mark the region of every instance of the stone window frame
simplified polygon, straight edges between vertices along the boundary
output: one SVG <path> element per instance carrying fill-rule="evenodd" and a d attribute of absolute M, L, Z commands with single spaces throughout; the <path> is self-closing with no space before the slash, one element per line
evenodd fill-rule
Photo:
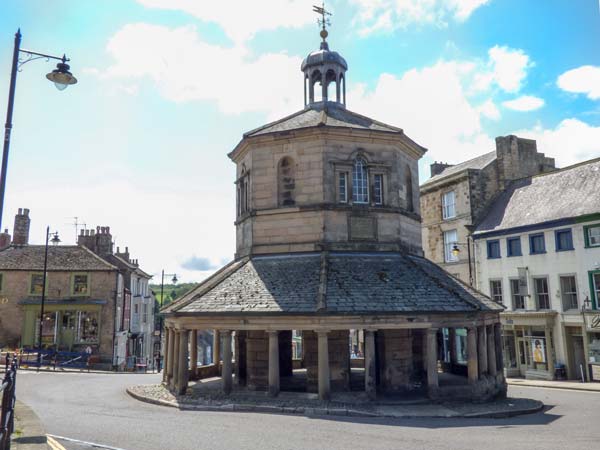
<path fill-rule="evenodd" d="M 579 312 L 579 290 L 576 273 L 567 273 L 563 274 L 558 274 L 558 279 L 560 296 L 561 300 L 561 305 L 563 312 L 570 311 L 575 311 Z M 574 290 L 567 292 L 563 290 L 563 279 L 568 279 L 566 278 L 570 278 L 573 280 Z M 570 295 L 575 297 L 575 307 L 565 308 L 566 304 L 565 296 Z M 573 306 L 572 300 L 569 306 Z"/>
<path fill-rule="evenodd" d="M 241 173 L 234 183 L 236 186 L 236 214 L 238 218 L 240 218 L 248 214 L 251 210 L 250 205 L 250 196 L 249 194 L 251 187 L 250 170 L 247 170 L 245 164 L 242 164 L 242 168 Z"/>
<path fill-rule="evenodd" d="M 348 183 L 349 177 L 349 172 L 342 170 L 335 170 L 336 188 L 336 202 L 345 204 L 349 203 L 348 189 L 349 185 Z M 343 176 L 344 196 L 342 197 L 341 193 L 342 181 Z"/>
<path fill-rule="evenodd" d="M 70 294 L 75 297 L 86 297 L 90 296 L 91 286 L 91 275 L 87 272 L 75 272 L 71 274 L 70 285 Z M 75 278 L 79 276 L 86 276 L 86 283 L 87 287 L 85 293 L 77 293 L 75 290 Z"/>
<path fill-rule="evenodd" d="M 43 290 L 44 290 L 43 281 L 43 272 L 33 272 L 29 274 L 28 281 L 28 289 L 27 291 L 29 296 L 42 296 Z M 32 291 L 33 285 L 33 277 L 35 276 L 41 276 L 42 278 L 42 291 L 38 293 Z"/>
<path fill-rule="evenodd" d="M 371 187 L 368 161 L 361 155 L 359 155 L 353 160 L 351 176 L 351 196 L 353 204 L 363 204 L 367 205 L 371 203 Z M 366 196 L 365 201 L 358 201 L 355 197 L 355 181 L 356 183 L 356 196 Z M 360 167 L 361 179 L 355 178 L 360 163 Z M 364 171 L 364 179 L 362 177 Z"/>

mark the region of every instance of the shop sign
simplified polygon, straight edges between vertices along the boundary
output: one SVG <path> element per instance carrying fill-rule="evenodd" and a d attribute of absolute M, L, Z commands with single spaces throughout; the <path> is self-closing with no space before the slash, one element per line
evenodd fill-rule
<path fill-rule="evenodd" d="M 587 314 L 583 317 L 585 317 L 585 321 L 586 327 L 588 331 L 596 332 L 600 332 L 600 314 Z"/>
<path fill-rule="evenodd" d="M 532 358 L 535 363 L 546 363 L 545 348 L 545 342 L 544 338 L 531 338 L 531 344 Z"/>
<path fill-rule="evenodd" d="M 591 377 L 593 381 L 600 381 L 600 365 L 594 364 L 592 364 L 591 367 Z"/>

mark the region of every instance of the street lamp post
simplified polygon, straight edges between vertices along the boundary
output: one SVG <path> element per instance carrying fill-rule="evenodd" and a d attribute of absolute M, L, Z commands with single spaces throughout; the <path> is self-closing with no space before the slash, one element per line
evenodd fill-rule
<path fill-rule="evenodd" d="M 163 268 L 161 275 L 161 292 L 160 290 L 161 295 L 160 308 L 162 309 L 164 302 L 164 280 L 165 276 L 172 276 L 172 284 L 176 284 L 178 280 L 176 274 L 166 274 Z M 161 314 L 160 317 L 159 332 L 159 336 L 160 348 L 159 355 L 162 355 L 163 351 L 162 339 L 163 327 L 163 318 Z"/>
<path fill-rule="evenodd" d="M 48 247 L 50 235 L 50 227 L 48 226 L 46 230 L 45 252 L 44 255 L 44 267 L 43 272 L 42 287 L 41 306 L 39 326 L 37 365 L 38 372 L 41 365 L 42 337 L 44 316 L 45 300 L 46 287 L 47 271 L 48 251 Z M 54 232 L 51 241 L 53 245 L 57 245 L 60 241 L 58 236 L 58 232 Z"/>
<path fill-rule="evenodd" d="M 38 59 L 52 59 L 62 61 L 57 64 L 57 68 L 46 75 L 46 78 L 54 83 L 59 90 L 63 90 L 70 85 L 77 83 L 77 79 L 71 74 L 69 65 L 66 63 L 70 60 L 64 55 L 59 57 L 20 48 L 21 40 L 20 28 L 15 35 L 8 101 L 3 149 L 2 162 L 0 176 L 0 228 L 1 230 L 7 172 L 7 168 L 12 126 L 12 120 L 17 74 L 25 63 Z M 19 58 L 20 54 L 28 55 L 23 59 Z"/>
<path fill-rule="evenodd" d="M 471 260 L 471 247 L 470 242 L 471 240 L 468 236 L 467 241 L 467 243 L 463 243 L 455 242 L 451 250 L 452 254 L 457 258 L 460 253 L 459 245 L 460 246 L 466 246 L 467 248 L 468 259 L 469 275 L 469 283 L 472 287 L 473 285 L 473 278 Z"/>

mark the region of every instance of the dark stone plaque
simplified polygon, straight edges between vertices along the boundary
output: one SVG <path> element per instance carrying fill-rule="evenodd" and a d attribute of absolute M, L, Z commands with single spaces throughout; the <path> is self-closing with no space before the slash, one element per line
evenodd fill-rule
<path fill-rule="evenodd" d="M 349 234 L 351 240 L 375 240 L 376 238 L 377 223 L 375 217 L 361 216 L 349 216 Z"/>

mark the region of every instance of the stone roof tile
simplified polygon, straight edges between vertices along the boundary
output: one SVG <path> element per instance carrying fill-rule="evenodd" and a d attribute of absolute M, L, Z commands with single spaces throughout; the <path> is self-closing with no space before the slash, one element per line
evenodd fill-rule
<path fill-rule="evenodd" d="M 116 270 L 115 266 L 109 263 L 83 246 L 63 245 L 57 246 L 49 246 L 47 264 L 48 270 L 53 271 L 95 271 Z M 42 271 L 44 266 L 44 261 L 45 245 L 28 245 L 26 246 L 12 246 L 0 251 L 0 270 L 13 270 Z"/>

